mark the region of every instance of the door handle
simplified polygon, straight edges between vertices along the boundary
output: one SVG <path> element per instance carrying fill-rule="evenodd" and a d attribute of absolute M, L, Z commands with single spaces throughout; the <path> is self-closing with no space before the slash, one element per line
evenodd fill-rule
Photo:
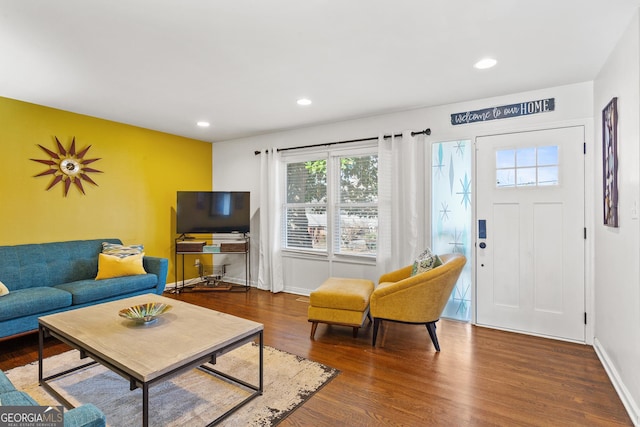
<path fill-rule="evenodd" d="M 479 245 L 479 246 L 481 249 L 485 249 L 487 245 L 486 244 L 485 242 L 481 242 Z"/>

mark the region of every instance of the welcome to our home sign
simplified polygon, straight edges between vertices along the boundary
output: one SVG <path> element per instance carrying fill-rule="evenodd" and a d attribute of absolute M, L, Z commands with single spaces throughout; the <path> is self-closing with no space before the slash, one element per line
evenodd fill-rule
<path fill-rule="evenodd" d="M 546 99 L 519 103 L 482 109 L 480 110 L 470 111 L 451 114 L 451 124 L 456 125 L 487 121 L 535 114 L 552 111 L 555 109 L 555 98 L 550 98 Z"/>

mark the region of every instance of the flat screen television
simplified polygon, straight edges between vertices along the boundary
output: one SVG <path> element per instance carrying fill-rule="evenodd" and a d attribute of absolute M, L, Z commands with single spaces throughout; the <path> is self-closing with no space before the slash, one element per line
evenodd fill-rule
<path fill-rule="evenodd" d="M 203 234 L 226 233 L 248 233 L 250 229 L 250 193 L 233 191 L 177 191 L 176 218 L 176 228 L 177 234 Z"/>

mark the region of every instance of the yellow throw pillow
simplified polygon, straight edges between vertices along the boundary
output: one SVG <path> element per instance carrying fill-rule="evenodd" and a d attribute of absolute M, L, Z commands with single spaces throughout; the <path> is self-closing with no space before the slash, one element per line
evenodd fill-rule
<path fill-rule="evenodd" d="M 98 261 L 98 273 L 95 279 L 98 280 L 117 277 L 135 275 L 146 274 L 142 261 L 144 253 L 137 254 L 122 258 L 115 256 L 100 253 Z"/>
<path fill-rule="evenodd" d="M 9 294 L 9 290 L 1 281 L 0 283 L 0 297 L 5 295 Z"/>

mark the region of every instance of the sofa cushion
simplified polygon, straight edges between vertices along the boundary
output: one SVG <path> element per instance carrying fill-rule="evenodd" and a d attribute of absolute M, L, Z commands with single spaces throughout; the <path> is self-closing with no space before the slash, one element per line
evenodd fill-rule
<path fill-rule="evenodd" d="M 99 280 L 84 280 L 55 286 L 55 288 L 68 292 L 72 295 L 73 305 L 78 305 L 126 294 L 152 288 L 156 286 L 158 282 L 157 276 L 153 274 L 143 274 L 134 276 L 122 277 Z"/>
<path fill-rule="evenodd" d="M 36 406 L 39 404 L 27 394 L 23 392 L 17 391 L 10 391 L 5 393 L 0 394 L 0 405 L 5 406 Z M 15 424 L 18 425 L 23 425 L 21 424 Z"/>
<path fill-rule="evenodd" d="M 141 253 L 124 257 L 114 256 L 100 253 L 98 260 L 98 272 L 95 278 L 97 280 L 101 280 L 109 278 L 146 274 L 143 265 L 143 261 L 144 253 Z"/>
<path fill-rule="evenodd" d="M 72 298 L 71 294 L 63 290 L 50 287 L 38 287 L 15 290 L 0 299 L 0 321 L 17 318 L 40 313 L 44 313 L 61 308 L 67 307 L 72 304 Z"/>

